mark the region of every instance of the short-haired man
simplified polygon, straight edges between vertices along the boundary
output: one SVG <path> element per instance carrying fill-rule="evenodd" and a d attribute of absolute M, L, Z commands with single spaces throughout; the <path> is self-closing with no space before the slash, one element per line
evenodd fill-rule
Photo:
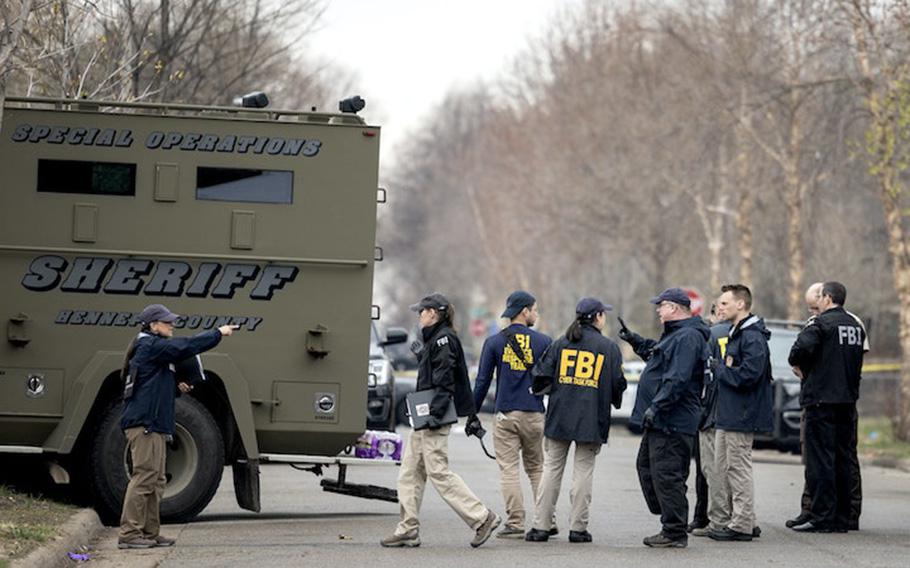
<path fill-rule="evenodd" d="M 708 515 L 709 490 L 706 473 L 713 468 L 713 455 L 706 456 L 710 461 L 704 464 L 701 450 L 703 437 L 710 437 L 712 449 L 715 432 L 716 408 L 716 397 L 715 378 L 710 368 L 706 368 L 701 402 L 702 411 L 693 451 L 696 464 L 696 503 L 692 521 L 687 528 L 688 532 L 698 536 L 706 536 L 710 522 Z M 709 359 L 723 360 L 731 324 L 722 317 L 715 302 L 711 307 L 707 323 L 711 324 L 708 345 Z"/>
<path fill-rule="evenodd" d="M 851 496 L 850 519 L 847 530 L 858 530 L 862 506 L 862 483 L 860 467 L 856 449 L 856 442 L 853 442 L 853 451 L 850 456 L 851 464 Z M 805 300 L 810 315 L 805 325 L 810 325 L 819 314 L 818 304 L 824 282 L 814 282 L 806 291 Z M 810 510 L 812 497 L 808 488 L 808 482 L 804 482 L 804 488 L 801 498 L 801 511 L 797 517 L 787 520 L 785 524 L 789 528 L 802 524 L 811 519 Z M 804 410 L 801 414 L 800 429 L 800 445 L 802 449 L 803 463 L 805 464 L 805 414 Z M 865 334 L 865 325 L 857 315 L 845 310 L 862 328 Z M 870 343 L 867 334 L 863 344 L 863 352 L 868 353 L 870 349 Z M 798 367 L 794 367 L 794 372 L 801 378 L 801 372 Z M 856 430 L 858 425 L 854 424 L 854 437 L 858 434 Z"/>
<path fill-rule="evenodd" d="M 620 331 L 620 338 L 631 344 L 634 350 L 646 363 L 640 379 L 630 423 L 644 429 L 637 461 L 637 469 L 644 497 L 650 511 L 661 516 L 662 531 L 644 539 L 643 543 L 650 547 L 686 547 L 688 540 L 687 528 L 688 512 L 686 486 L 694 444 L 701 413 L 701 396 L 709 330 L 701 318 L 692 315 L 689 296 L 680 288 L 669 288 L 651 300 L 664 327 L 660 340 L 646 339 L 626 329 Z"/>
<path fill-rule="evenodd" d="M 702 462 L 708 475 L 710 527 L 705 533 L 714 540 L 733 541 L 750 541 L 757 532 L 754 520 L 754 487 L 752 465 L 752 444 L 755 433 L 772 431 L 772 380 L 768 340 L 771 334 L 764 325 L 764 321 L 751 313 L 752 295 L 748 287 L 740 284 L 725 285 L 717 303 L 719 316 L 732 324 L 722 360 L 714 360 L 713 371 L 715 395 L 714 436 L 702 436 Z"/>
<path fill-rule="evenodd" d="M 792 348 L 789 357 L 790 364 L 798 368 L 803 381 L 800 396 L 800 404 L 805 413 L 805 446 L 806 480 L 811 500 L 808 520 L 790 527 L 799 532 L 844 532 L 851 527 L 851 494 L 855 477 L 851 471 L 852 455 L 856 450 L 856 410 L 866 334 L 856 319 L 845 311 L 846 289 L 840 282 L 824 282 L 818 304 L 820 314 L 802 330 Z"/>
<path fill-rule="evenodd" d="M 531 370 L 552 342 L 551 338 L 532 329 L 539 317 L 536 299 L 528 292 L 518 290 L 509 295 L 502 317 L 510 319 L 510 325 L 498 333 L 487 338 L 484 342 L 473 393 L 475 408 L 480 409 L 492 382 L 494 370 L 497 376 L 495 407 L 496 417 L 493 432 L 496 459 L 500 469 L 501 490 L 505 502 L 507 518 L 504 528 L 497 533 L 498 538 L 524 539 L 525 510 L 519 475 L 519 463 L 523 462 L 524 469 L 530 481 L 533 497 L 536 502 L 543 466 L 543 438 L 545 421 L 543 397 L 531 394 Z M 475 421 L 473 417 L 468 420 L 468 425 Z"/>

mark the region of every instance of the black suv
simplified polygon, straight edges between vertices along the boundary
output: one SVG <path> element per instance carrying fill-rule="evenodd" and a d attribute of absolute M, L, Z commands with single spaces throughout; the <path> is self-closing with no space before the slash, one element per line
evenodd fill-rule
<path fill-rule="evenodd" d="M 795 322 L 780 320 L 765 320 L 766 327 L 772 332 L 769 342 L 773 382 L 773 430 L 771 434 L 759 435 L 755 437 L 756 446 L 775 447 L 780 450 L 800 453 L 800 415 L 799 396 L 801 388 L 800 380 L 793 372 L 788 362 L 789 352 L 799 332 L 804 324 L 800 322 Z"/>
<path fill-rule="evenodd" d="M 372 321 L 368 373 L 367 377 L 368 391 L 367 414 L 367 429 L 394 431 L 395 427 L 394 397 L 395 383 L 391 361 L 385 351 L 386 346 L 407 342 L 407 330 L 396 328 L 390 328 L 384 341 L 380 341 L 380 337 L 376 324 Z"/>

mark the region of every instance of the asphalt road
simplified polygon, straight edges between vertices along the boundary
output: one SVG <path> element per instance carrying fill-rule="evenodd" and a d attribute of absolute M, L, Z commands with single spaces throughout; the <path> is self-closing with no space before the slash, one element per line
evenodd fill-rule
<path fill-rule="evenodd" d="M 395 504 L 348 497 L 322 492 L 315 476 L 280 464 L 262 467 L 262 514 L 241 511 L 234 500 L 231 475 L 228 469 L 214 501 L 193 524 L 165 526 L 164 533 L 179 538 L 175 548 L 144 551 L 117 551 L 116 532 L 109 528 L 97 542 L 93 567 L 146 566 L 185 567 L 254 566 L 258 568 L 294 566 L 425 566 L 435 568 L 474 566 L 589 566 L 609 564 L 630 568 L 639 566 L 651 568 L 672 562 L 674 567 L 722 565 L 726 568 L 778 565 L 806 567 L 907 567 L 910 563 L 910 473 L 870 466 L 863 469 L 865 495 L 861 531 L 844 534 L 799 534 L 783 527 L 783 522 L 797 512 L 803 471 L 798 458 L 767 450 L 755 452 L 757 518 L 764 535 L 751 543 L 722 543 L 690 536 L 688 549 L 657 550 L 642 546 L 641 539 L 660 530 L 658 519 L 646 511 L 633 464 L 639 440 L 616 427 L 610 444 L 598 457 L 590 526 L 593 544 L 572 544 L 567 541 L 569 474 L 565 477 L 558 507 L 558 521 L 563 534 L 545 544 L 491 538 L 482 548 L 472 549 L 468 544 L 473 534 L 428 485 L 421 516 L 421 547 L 414 549 L 383 549 L 377 542 L 394 529 L 399 514 Z M 498 488 L 498 470 L 494 462 L 483 455 L 477 442 L 457 431 L 450 438 L 450 463 L 485 503 L 502 515 L 503 507 Z M 395 486 L 397 467 L 371 466 L 348 471 L 349 481 Z M 693 477 L 690 481 L 690 510 L 694 503 Z"/>

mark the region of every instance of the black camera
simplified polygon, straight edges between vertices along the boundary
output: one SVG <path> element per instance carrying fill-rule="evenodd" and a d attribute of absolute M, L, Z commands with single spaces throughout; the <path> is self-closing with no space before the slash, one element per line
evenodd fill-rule
<path fill-rule="evenodd" d="M 265 93 L 257 91 L 238 97 L 234 98 L 234 104 L 246 108 L 264 108 L 268 106 L 269 100 Z"/>
<path fill-rule="evenodd" d="M 351 113 L 355 114 L 365 107 L 365 100 L 358 96 L 354 96 L 344 99 L 339 102 L 339 110 L 343 113 Z"/>

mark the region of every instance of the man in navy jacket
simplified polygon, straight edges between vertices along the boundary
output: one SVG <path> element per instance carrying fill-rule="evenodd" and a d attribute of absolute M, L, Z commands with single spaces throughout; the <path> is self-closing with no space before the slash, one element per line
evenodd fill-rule
<path fill-rule="evenodd" d="M 642 427 L 644 432 L 637 460 L 637 468 L 645 500 L 651 513 L 661 515 L 662 531 L 643 540 L 648 547 L 687 547 L 688 502 L 686 496 L 686 486 L 695 438 L 701 414 L 701 396 L 709 330 L 700 317 L 692 316 L 689 296 L 681 288 L 670 288 L 651 300 L 664 327 L 660 340 L 646 339 L 626 329 L 620 332 L 620 338 L 630 343 L 635 351 L 646 363 L 640 379 L 630 423 Z"/>
<path fill-rule="evenodd" d="M 734 541 L 750 541 L 756 534 L 754 507 L 754 485 L 752 469 L 752 444 L 755 433 L 768 432 L 772 430 L 772 380 L 768 339 L 770 335 L 762 319 L 751 313 L 752 295 L 748 287 L 740 284 L 724 286 L 717 304 L 719 316 L 732 324 L 723 357 L 715 360 L 713 369 L 715 396 L 713 436 L 703 436 L 703 463 L 707 462 L 710 524 L 705 534 L 715 540 Z M 702 535 L 701 531 L 692 531 L 695 536 Z"/>

